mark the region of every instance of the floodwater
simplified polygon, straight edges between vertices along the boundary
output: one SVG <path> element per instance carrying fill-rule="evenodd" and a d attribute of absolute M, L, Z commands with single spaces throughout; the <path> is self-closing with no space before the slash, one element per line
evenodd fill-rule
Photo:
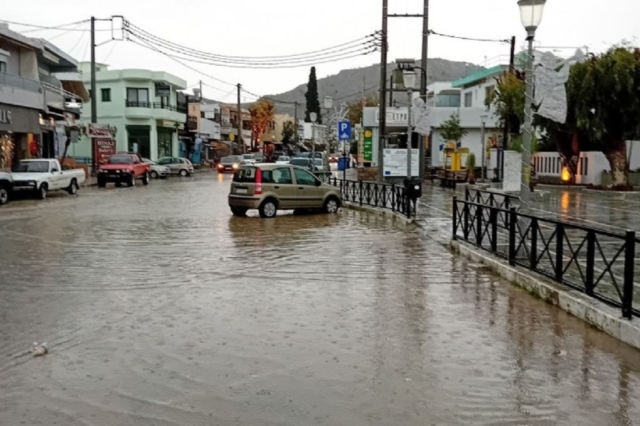
<path fill-rule="evenodd" d="M 148 187 L 82 191 L 76 198 L 61 194 L 43 202 L 18 201 L 0 211 L 0 425 L 346 425 L 631 425 L 640 422 L 640 353 L 487 273 L 482 267 L 455 256 L 417 230 L 396 228 L 383 218 L 350 211 L 334 215 L 283 215 L 273 220 L 231 217 L 225 202 L 230 177 L 206 174 L 193 178 L 154 182 Z M 28 352 L 33 341 L 49 343 L 50 354 L 35 359 Z"/>

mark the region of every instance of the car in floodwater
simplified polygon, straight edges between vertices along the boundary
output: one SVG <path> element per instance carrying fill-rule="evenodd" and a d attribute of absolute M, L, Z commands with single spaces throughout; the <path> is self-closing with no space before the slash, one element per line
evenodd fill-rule
<path fill-rule="evenodd" d="M 235 172 L 240 166 L 242 162 L 242 157 L 238 155 L 232 155 L 230 156 L 223 157 L 217 166 L 217 171 L 220 173 L 231 172 Z"/>
<path fill-rule="evenodd" d="M 234 174 L 228 198 L 228 203 L 234 216 L 245 216 L 248 210 L 257 209 L 262 218 L 272 218 L 276 216 L 278 210 L 322 210 L 326 213 L 336 214 L 343 202 L 339 189 L 331 185 L 324 183 L 308 170 L 297 166 L 268 163 L 251 165 L 242 165 Z"/>

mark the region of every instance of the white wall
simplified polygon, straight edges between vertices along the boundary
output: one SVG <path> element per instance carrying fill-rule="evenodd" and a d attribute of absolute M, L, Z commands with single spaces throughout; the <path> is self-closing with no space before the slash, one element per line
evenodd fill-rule
<path fill-rule="evenodd" d="M 463 90 L 461 92 L 461 107 L 465 108 L 465 93 L 472 93 L 472 103 L 471 107 L 478 108 L 485 108 L 486 88 L 493 86 L 495 89 L 496 83 L 493 76 L 488 78 L 487 78 L 486 82 L 477 85 Z"/>
<path fill-rule="evenodd" d="M 470 152 L 475 154 L 476 160 L 476 167 L 481 167 L 482 163 L 482 129 L 470 128 L 469 127 L 467 135 L 464 136 L 461 141 L 461 147 L 465 148 L 469 148 Z M 441 167 L 444 162 L 444 155 L 439 146 L 446 142 L 442 136 L 440 129 L 434 129 L 432 133 L 431 143 L 432 163 L 432 167 Z M 496 130 L 494 129 L 488 129 L 485 133 L 485 144 L 489 144 L 489 135 Z M 489 167 L 490 160 L 485 158 L 485 165 Z"/>

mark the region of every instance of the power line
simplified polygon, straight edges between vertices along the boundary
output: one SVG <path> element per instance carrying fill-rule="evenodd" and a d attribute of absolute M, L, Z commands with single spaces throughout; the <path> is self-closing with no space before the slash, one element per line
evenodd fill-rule
<path fill-rule="evenodd" d="M 187 55 L 199 57 L 221 62 L 234 63 L 246 63 L 257 64 L 277 62 L 287 62 L 293 60 L 311 57 L 324 56 L 340 49 L 351 47 L 368 42 L 375 41 L 375 34 L 370 34 L 363 37 L 340 44 L 318 50 L 302 53 L 288 55 L 272 56 L 259 56 L 255 57 L 223 55 L 196 50 L 167 40 L 150 33 L 125 20 L 124 26 L 127 31 L 137 37 L 146 37 L 147 41 L 151 41 L 169 50 Z"/>
<path fill-rule="evenodd" d="M 46 38 L 47 41 L 50 41 L 63 36 L 75 30 L 75 28 L 71 29 L 68 29 L 60 33 L 53 36 L 49 37 Z M 82 22 L 78 24 L 76 24 L 76 27 L 84 24 L 86 22 Z M 85 33 L 84 31 L 82 34 L 81 32 L 81 38 Z"/>
<path fill-rule="evenodd" d="M 363 43 L 359 46 L 346 47 L 314 57 L 293 59 L 286 61 L 262 62 L 232 61 L 224 59 L 212 59 L 211 54 L 192 53 L 183 49 L 168 47 L 164 44 L 158 43 L 154 39 L 140 35 L 127 29 L 126 31 L 132 36 L 149 44 L 155 45 L 159 49 L 171 50 L 173 54 L 190 56 L 191 58 L 183 56 L 175 56 L 180 59 L 221 67 L 234 68 L 270 69 L 277 68 L 291 68 L 335 61 L 366 54 L 373 53 L 376 48 L 373 42 L 369 42 Z M 132 41 L 131 37 L 127 38 Z"/>
<path fill-rule="evenodd" d="M 429 34 L 443 37 L 462 40 L 471 41 L 486 42 L 505 43 L 509 43 L 512 41 L 509 39 L 494 39 L 476 38 L 461 36 L 451 35 L 439 33 L 433 30 L 429 30 Z"/>
<path fill-rule="evenodd" d="M 64 27 L 73 26 L 79 24 L 85 23 L 90 21 L 87 19 L 83 20 L 54 26 L 48 26 L 29 24 L 14 21 L 2 20 L 0 18 L 0 22 L 12 25 L 23 26 L 33 29 L 21 31 L 22 34 L 39 31 L 48 30 L 74 31 L 83 32 L 89 32 L 89 29 L 69 29 Z M 96 31 L 111 31 L 111 29 L 96 29 Z"/>

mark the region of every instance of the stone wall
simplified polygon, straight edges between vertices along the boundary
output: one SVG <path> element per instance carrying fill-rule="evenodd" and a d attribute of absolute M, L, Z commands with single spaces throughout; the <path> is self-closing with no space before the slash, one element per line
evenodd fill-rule
<path fill-rule="evenodd" d="M 515 192 L 520 191 L 520 184 L 522 169 L 522 165 L 521 154 L 515 151 L 504 151 L 504 175 L 502 191 Z"/>
<path fill-rule="evenodd" d="M 357 170 L 357 174 L 358 180 L 367 181 L 377 181 L 378 175 L 378 168 L 376 167 L 371 167 L 367 168 L 358 168 Z"/>

